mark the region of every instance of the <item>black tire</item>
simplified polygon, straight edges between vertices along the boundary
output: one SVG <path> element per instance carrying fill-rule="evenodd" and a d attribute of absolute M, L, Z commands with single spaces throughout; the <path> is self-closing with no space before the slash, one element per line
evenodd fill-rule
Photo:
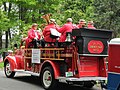
<path fill-rule="evenodd" d="M 84 87 L 89 88 L 91 88 L 95 85 L 94 82 L 93 82 L 87 81 L 89 82 L 84 82 Z"/>
<path fill-rule="evenodd" d="M 4 64 L 5 66 L 4 65 L 4 70 L 6 77 L 11 78 L 13 78 L 15 76 L 15 72 L 10 69 L 10 64 L 7 60 Z"/>
<path fill-rule="evenodd" d="M 41 83 L 44 89 L 47 90 L 52 90 L 56 88 L 58 83 L 57 80 L 55 80 L 54 72 L 52 68 L 53 67 L 48 66 L 50 67 L 46 67 L 42 70 L 41 77 Z"/>

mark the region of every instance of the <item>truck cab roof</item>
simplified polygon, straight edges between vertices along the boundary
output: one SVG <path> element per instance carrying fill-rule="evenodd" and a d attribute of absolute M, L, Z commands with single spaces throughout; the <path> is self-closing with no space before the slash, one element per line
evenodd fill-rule
<path fill-rule="evenodd" d="M 120 38 L 114 38 L 112 39 L 111 39 L 109 44 L 120 44 Z"/>

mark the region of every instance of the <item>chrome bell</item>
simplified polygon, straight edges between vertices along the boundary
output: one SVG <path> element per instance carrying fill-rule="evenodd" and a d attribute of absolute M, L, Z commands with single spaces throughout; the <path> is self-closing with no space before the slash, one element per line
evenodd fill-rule
<path fill-rule="evenodd" d="M 69 31 L 67 34 L 66 32 L 66 37 L 67 35 L 65 42 L 72 42 L 71 35 L 71 33 Z"/>

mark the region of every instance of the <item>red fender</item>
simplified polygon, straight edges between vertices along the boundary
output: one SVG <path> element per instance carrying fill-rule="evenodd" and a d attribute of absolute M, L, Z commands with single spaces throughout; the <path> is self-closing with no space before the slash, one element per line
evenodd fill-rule
<path fill-rule="evenodd" d="M 4 62 L 8 60 L 9 61 L 11 70 L 14 71 L 14 69 L 18 69 L 17 68 L 16 58 L 13 56 L 8 55 L 4 60 Z"/>
<path fill-rule="evenodd" d="M 42 65 L 43 67 L 45 63 L 49 63 L 52 67 L 54 71 L 55 80 L 56 79 L 60 76 L 59 64 L 50 60 L 46 60 L 42 63 L 41 67 L 42 69 Z"/>

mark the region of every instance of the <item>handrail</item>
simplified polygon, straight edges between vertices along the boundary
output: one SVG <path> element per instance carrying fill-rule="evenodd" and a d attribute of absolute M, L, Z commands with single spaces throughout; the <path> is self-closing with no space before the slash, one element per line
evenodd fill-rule
<path fill-rule="evenodd" d="M 70 55 L 62 53 L 60 52 L 64 50 L 64 48 L 37 48 L 40 49 L 41 52 L 40 57 L 41 60 L 47 60 L 45 59 L 52 60 L 64 60 L 63 57 L 72 57 L 72 55 Z M 25 59 L 31 59 L 32 57 L 32 49 L 34 48 L 28 48 L 23 50 L 25 50 L 24 57 L 25 55 Z"/>
<path fill-rule="evenodd" d="M 28 48 L 23 50 L 30 50 L 34 49 L 47 50 L 64 50 L 64 48 Z"/>

